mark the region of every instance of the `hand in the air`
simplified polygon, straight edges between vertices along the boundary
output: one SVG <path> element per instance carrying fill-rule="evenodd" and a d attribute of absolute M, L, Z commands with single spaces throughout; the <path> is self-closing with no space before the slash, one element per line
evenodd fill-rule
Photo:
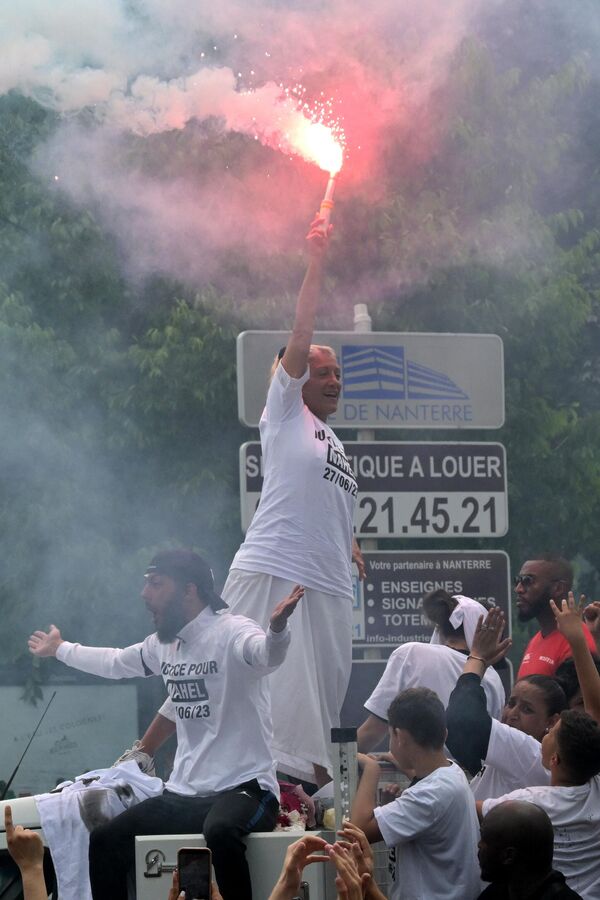
<path fill-rule="evenodd" d="M 43 870 L 43 863 L 44 849 L 42 840 L 37 832 L 24 828 L 20 825 L 14 826 L 13 822 L 11 805 L 6 805 L 5 810 L 5 827 L 8 851 L 21 871 L 37 869 Z"/>
<path fill-rule="evenodd" d="M 271 631 L 278 633 L 284 630 L 287 621 L 294 611 L 298 603 L 304 594 L 305 590 L 302 586 L 296 585 L 289 596 L 277 604 L 271 616 L 270 623 L 270 627 Z"/>
<path fill-rule="evenodd" d="M 48 632 L 40 631 L 35 631 L 28 640 L 28 646 L 31 653 L 36 656 L 41 657 L 50 657 L 55 656 L 58 648 L 63 641 L 59 629 L 54 625 L 50 625 Z"/>

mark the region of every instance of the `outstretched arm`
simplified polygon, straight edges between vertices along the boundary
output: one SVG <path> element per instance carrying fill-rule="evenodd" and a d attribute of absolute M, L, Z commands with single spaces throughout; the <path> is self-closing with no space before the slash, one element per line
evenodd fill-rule
<path fill-rule="evenodd" d="M 36 656 L 41 657 L 54 657 L 63 641 L 60 631 L 55 625 L 51 624 L 47 633 L 40 630 L 34 632 L 28 640 L 28 646 L 31 653 Z"/>
<path fill-rule="evenodd" d="M 600 722 L 600 675 L 595 666 L 582 626 L 581 611 L 586 599 L 582 594 L 579 606 L 576 602 L 572 590 L 568 595 L 568 600 L 563 598 L 560 610 L 553 600 L 549 600 L 554 613 L 559 630 L 569 642 L 581 690 L 586 712 L 593 717 L 596 721 Z"/>
<path fill-rule="evenodd" d="M 491 730 L 491 718 L 487 710 L 486 696 L 480 682 L 488 666 L 502 658 L 510 646 L 510 639 L 501 640 L 501 636 L 504 625 L 504 618 L 500 608 L 494 608 L 488 614 L 484 623 L 482 615 L 477 625 L 470 652 L 464 667 L 463 672 L 450 696 L 447 711 L 447 722 L 448 734 L 446 742 L 448 748 L 458 762 L 474 776 L 487 756 Z"/>
<path fill-rule="evenodd" d="M 154 669 L 150 662 L 152 656 L 144 642 L 122 649 L 89 647 L 63 640 L 60 631 L 55 625 L 51 625 L 48 632 L 35 631 L 28 640 L 29 651 L 34 655 L 40 657 L 54 656 L 67 665 L 85 672 L 107 678 L 117 679 L 121 678 L 146 676 L 154 673 Z"/>
<path fill-rule="evenodd" d="M 306 239 L 309 253 L 309 262 L 297 302 L 293 328 L 282 359 L 282 364 L 286 372 L 293 378 L 301 378 L 306 371 L 310 347 L 312 341 L 318 301 L 320 294 L 324 258 L 328 244 L 329 234 L 323 231 L 323 219 L 318 216 L 312 222 Z"/>
<path fill-rule="evenodd" d="M 305 591 L 304 586 L 296 585 L 289 596 L 285 598 L 277 604 L 270 618 L 270 630 L 275 633 L 281 633 L 286 626 L 288 620 L 295 610 L 298 603 L 304 595 Z"/>

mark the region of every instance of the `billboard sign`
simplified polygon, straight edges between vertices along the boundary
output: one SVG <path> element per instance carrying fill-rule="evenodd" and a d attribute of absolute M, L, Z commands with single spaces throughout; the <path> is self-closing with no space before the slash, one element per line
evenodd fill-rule
<path fill-rule="evenodd" d="M 508 531 L 508 513 L 505 447 L 500 443 L 374 442 L 344 442 L 346 456 L 357 478 L 358 490 L 355 513 L 354 530 L 357 537 L 382 538 L 433 538 L 448 539 L 460 537 L 478 538 L 503 536 Z M 242 529 L 247 530 L 259 500 L 262 487 L 262 458 L 260 442 L 248 442 L 240 447 L 240 489 Z M 344 479 L 344 472 L 337 473 L 331 462 L 325 469 L 324 477 Z"/>
<path fill-rule="evenodd" d="M 355 577 L 355 602 L 353 626 L 353 639 L 355 646 L 376 647 L 395 647 L 410 641 L 429 642 L 433 627 L 422 612 L 423 597 L 432 590 L 443 589 L 452 594 L 462 594 L 480 601 L 485 607 L 500 606 L 506 616 L 507 634 L 511 633 L 511 595 L 509 558 L 503 551 L 365 551 L 366 579 L 361 583 Z"/>
<path fill-rule="evenodd" d="M 342 391 L 337 413 L 327 420 L 333 428 L 474 429 L 500 428 L 504 422 L 504 391 L 503 346 L 500 336 L 488 334 L 464 334 L 315 332 L 314 343 L 331 346 L 337 354 L 342 373 Z M 237 336 L 238 409 L 241 422 L 252 427 L 258 424 L 264 406 L 270 368 L 276 354 L 289 338 L 289 332 L 247 331 Z"/>

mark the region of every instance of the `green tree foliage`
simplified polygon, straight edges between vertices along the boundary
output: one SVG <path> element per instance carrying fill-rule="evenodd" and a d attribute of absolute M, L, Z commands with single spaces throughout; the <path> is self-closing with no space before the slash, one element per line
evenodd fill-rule
<path fill-rule="evenodd" d="M 514 572 L 523 560 L 545 550 L 560 552 L 570 558 L 584 557 L 597 575 L 581 577 L 581 589 L 597 589 L 600 561 L 595 534 L 600 507 L 600 467 L 595 449 L 600 439 L 598 297 L 600 250 L 597 209 L 589 208 L 587 190 L 594 191 L 599 177 L 588 148 L 579 147 L 565 129 L 572 116 L 564 114 L 569 105 L 586 106 L 599 87 L 587 77 L 586 67 L 579 58 L 541 80 L 510 68 L 498 71 L 487 48 L 475 42 L 466 42 L 458 55 L 443 104 L 447 111 L 444 139 L 424 181 L 395 195 L 380 213 L 381 248 L 396 270 L 422 279 L 422 287 L 392 295 L 382 304 L 380 323 L 414 330 L 494 332 L 502 336 L 505 348 L 507 421 L 500 435 L 507 448 L 509 469 L 510 533 L 499 545 L 510 553 Z M 580 176 L 570 193 L 555 186 L 576 161 Z M 519 634 L 513 656 L 518 661 L 525 635 Z"/>
<path fill-rule="evenodd" d="M 177 285 L 153 284 L 135 292 L 120 274 L 118 250 L 88 212 L 71 208 L 54 185 L 44 185 L 31 176 L 21 155 L 47 136 L 50 118 L 32 103 L 11 96 L 2 100 L 0 148 L 7 180 L 0 229 L 3 254 L 0 287 L 0 413 L 3 423 L 0 530 L 5 560 L 0 587 L 0 602 L 4 619 L 0 648 L 3 661 L 21 654 L 28 631 L 52 621 L 65 624 L 73 636 L 116 643 L 138 639 L 147 627 L 142 603 L 135 601 L 145 564 L 156 546 L 168 543 L 202 546 L 222 575 L 239 539 L 233 524 L 238 506 L 236 453 L 227 452 L 241 440 L 235 407 L 234 341 L 238 328 L 215 312 L 219 300 L 208 291 L 195 297 Z"/>

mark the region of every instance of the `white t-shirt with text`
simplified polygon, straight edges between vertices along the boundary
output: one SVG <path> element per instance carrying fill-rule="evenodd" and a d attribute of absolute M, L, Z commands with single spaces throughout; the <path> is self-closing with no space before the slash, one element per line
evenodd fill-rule
<path fill-rule="evenodd" d="M 302 387 L 309 377 L 309 370 L 301 379 L 293 379 L 279 364 L 272 379 L 260 425 L 264 479 L 260 502 L 242 544 L 230 568 L 263 573 L 300 583 L 306 587 L 337 596 L 353 597 L 351 573 L 352 527 L 357 484 L 342 444 L 328 425 L 312 414 L 302 400 Z"/>
<path fill-rule="evenodd" d="M 85 672 L 110 678 L 162 675 L 175 714 L 177 746 L 173 769 L 165 788 L 177 794 L 204 796 L 227 790 L 255 778 L 262 788 L 279 795 L 271 747 L 272 735 L 268 682 L 264 676 L 272 672 L 285 658 L 291 635 L 288 625 L 281 633 L 265 632 L 252 620 L 227 613 L 216 614 L 206 607 L 198 616 L 182 628 L 176 641 L 166 644 L 160 643 L 156 634 L 152 634 L 141 643 L 122 649 L 87 647 L 65 641 L 59 646 L 56 656 L 64 663 Z"/>

